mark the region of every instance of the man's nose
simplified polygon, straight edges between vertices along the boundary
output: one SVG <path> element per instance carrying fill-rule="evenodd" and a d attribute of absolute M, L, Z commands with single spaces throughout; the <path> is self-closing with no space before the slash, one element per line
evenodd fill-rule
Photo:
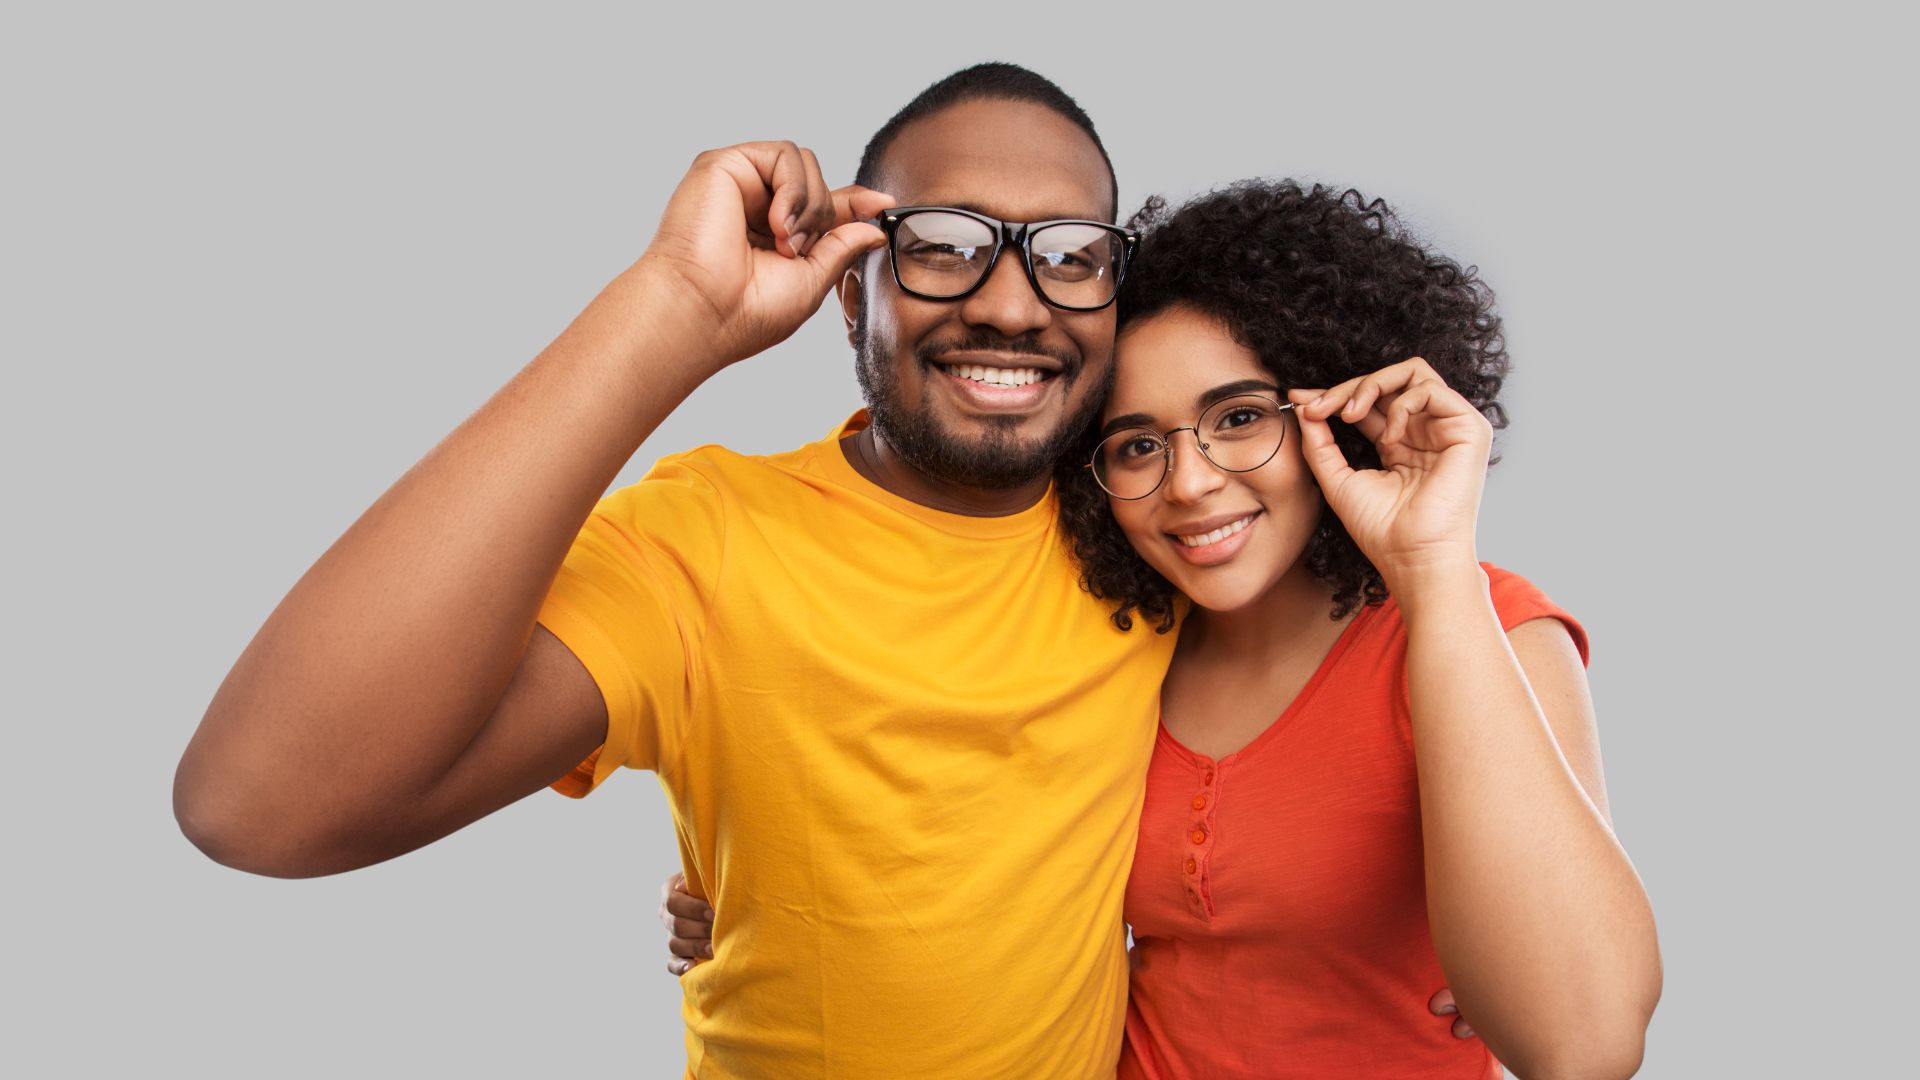
<path fill-rule="evenodd" d="M 982 285 L 962 303 L 962 320 L 971 325 L 990 327 L 1007 337 L 1015 337 L 1045 328 L 1050 325 L 1052 309 L 1036 293 L 1027 277 L 1018 248 L 1010 247 L 1003 251 Z"/>
<path fill-rule="evenodd" d="M 1197 503 L 1218 490 L 1225 481 L 1225 475 L 1202 455 L 1197 434 L 1189 428 L 1171 434 L 1168 444 L 1171 452 L 1167 475 L 1163 485 L 1163 494 L 1171 502 L 1188 505 Z"/>

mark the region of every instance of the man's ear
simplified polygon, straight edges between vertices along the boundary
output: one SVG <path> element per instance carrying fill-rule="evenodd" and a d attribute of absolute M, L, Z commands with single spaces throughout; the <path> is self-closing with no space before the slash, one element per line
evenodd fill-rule
<path fill-rule="evenodd" d="M 843 318 L 846 324 L 849 343 L 854 344 L 855 329 L 857 325 L 862 301 L 862 281 L 859 259 L 855 264 L 847 269 L 835 288 L 843 313 Z"/>

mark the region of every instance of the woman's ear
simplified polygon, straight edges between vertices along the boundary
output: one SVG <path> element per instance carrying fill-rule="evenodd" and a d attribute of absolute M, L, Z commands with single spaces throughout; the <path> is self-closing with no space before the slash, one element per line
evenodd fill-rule
<path fill-rule="evenodd" d="M 858 346 L 854 340 L 862 301 L 862 282 L 860 268 L 857 264 L 848 268 L 835 288 L 843 313 L 843 318 L 846 324 L 849 343 Z"/>

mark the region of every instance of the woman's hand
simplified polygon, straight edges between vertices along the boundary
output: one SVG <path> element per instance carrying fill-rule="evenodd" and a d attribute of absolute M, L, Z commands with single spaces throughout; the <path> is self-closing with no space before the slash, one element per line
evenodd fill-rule
<path fill-rule="evenodd" d="M 713 956 L 712 932 L 714 919 L 713 909 L 704 901 L 687 891 L 684 874 L 676 872 L 662 884 L 659 917 L 669 933 L 667 971 L 676 976 L 682 976 L 699 963 Z"/>
<path fill-rule="evenodd" d="M 1448 386 L 1424 359 L 1416 357 L 1326 390 L 1296 389 L 1289 392 L 1301 427 L 1304 457 L 1329 504 L 1368 559 L 1384 575 L 1390 592 L 1399 592 L 1396 582 L 1432 569 L 1476 566 L 1475 527 L 1492 441 L 1491 424 L 1462 396 Z M 1354 470 L 1336 443 L 1328 421 L 1336 416 L 1354 427 L 1377 447 L 1383 468 Z"/>

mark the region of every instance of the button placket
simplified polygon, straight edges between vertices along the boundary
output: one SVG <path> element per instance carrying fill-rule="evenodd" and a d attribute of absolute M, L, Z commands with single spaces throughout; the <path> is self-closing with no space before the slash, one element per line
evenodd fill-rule
<path fill-rule="evenodd" d="M 1189 851 L 1183 861 L 1183 881 L 1190 914 L 1204 921 L 1211 921 L 1213 912 L 1209 894 L 1207 866 L 1214 842 L 1214 808 L 1216 804 L 1215 766 L 1210 764 L 1202 768 L 1200 787 L 1189 802 L 1190 812 L 1186 841 Z"/>

